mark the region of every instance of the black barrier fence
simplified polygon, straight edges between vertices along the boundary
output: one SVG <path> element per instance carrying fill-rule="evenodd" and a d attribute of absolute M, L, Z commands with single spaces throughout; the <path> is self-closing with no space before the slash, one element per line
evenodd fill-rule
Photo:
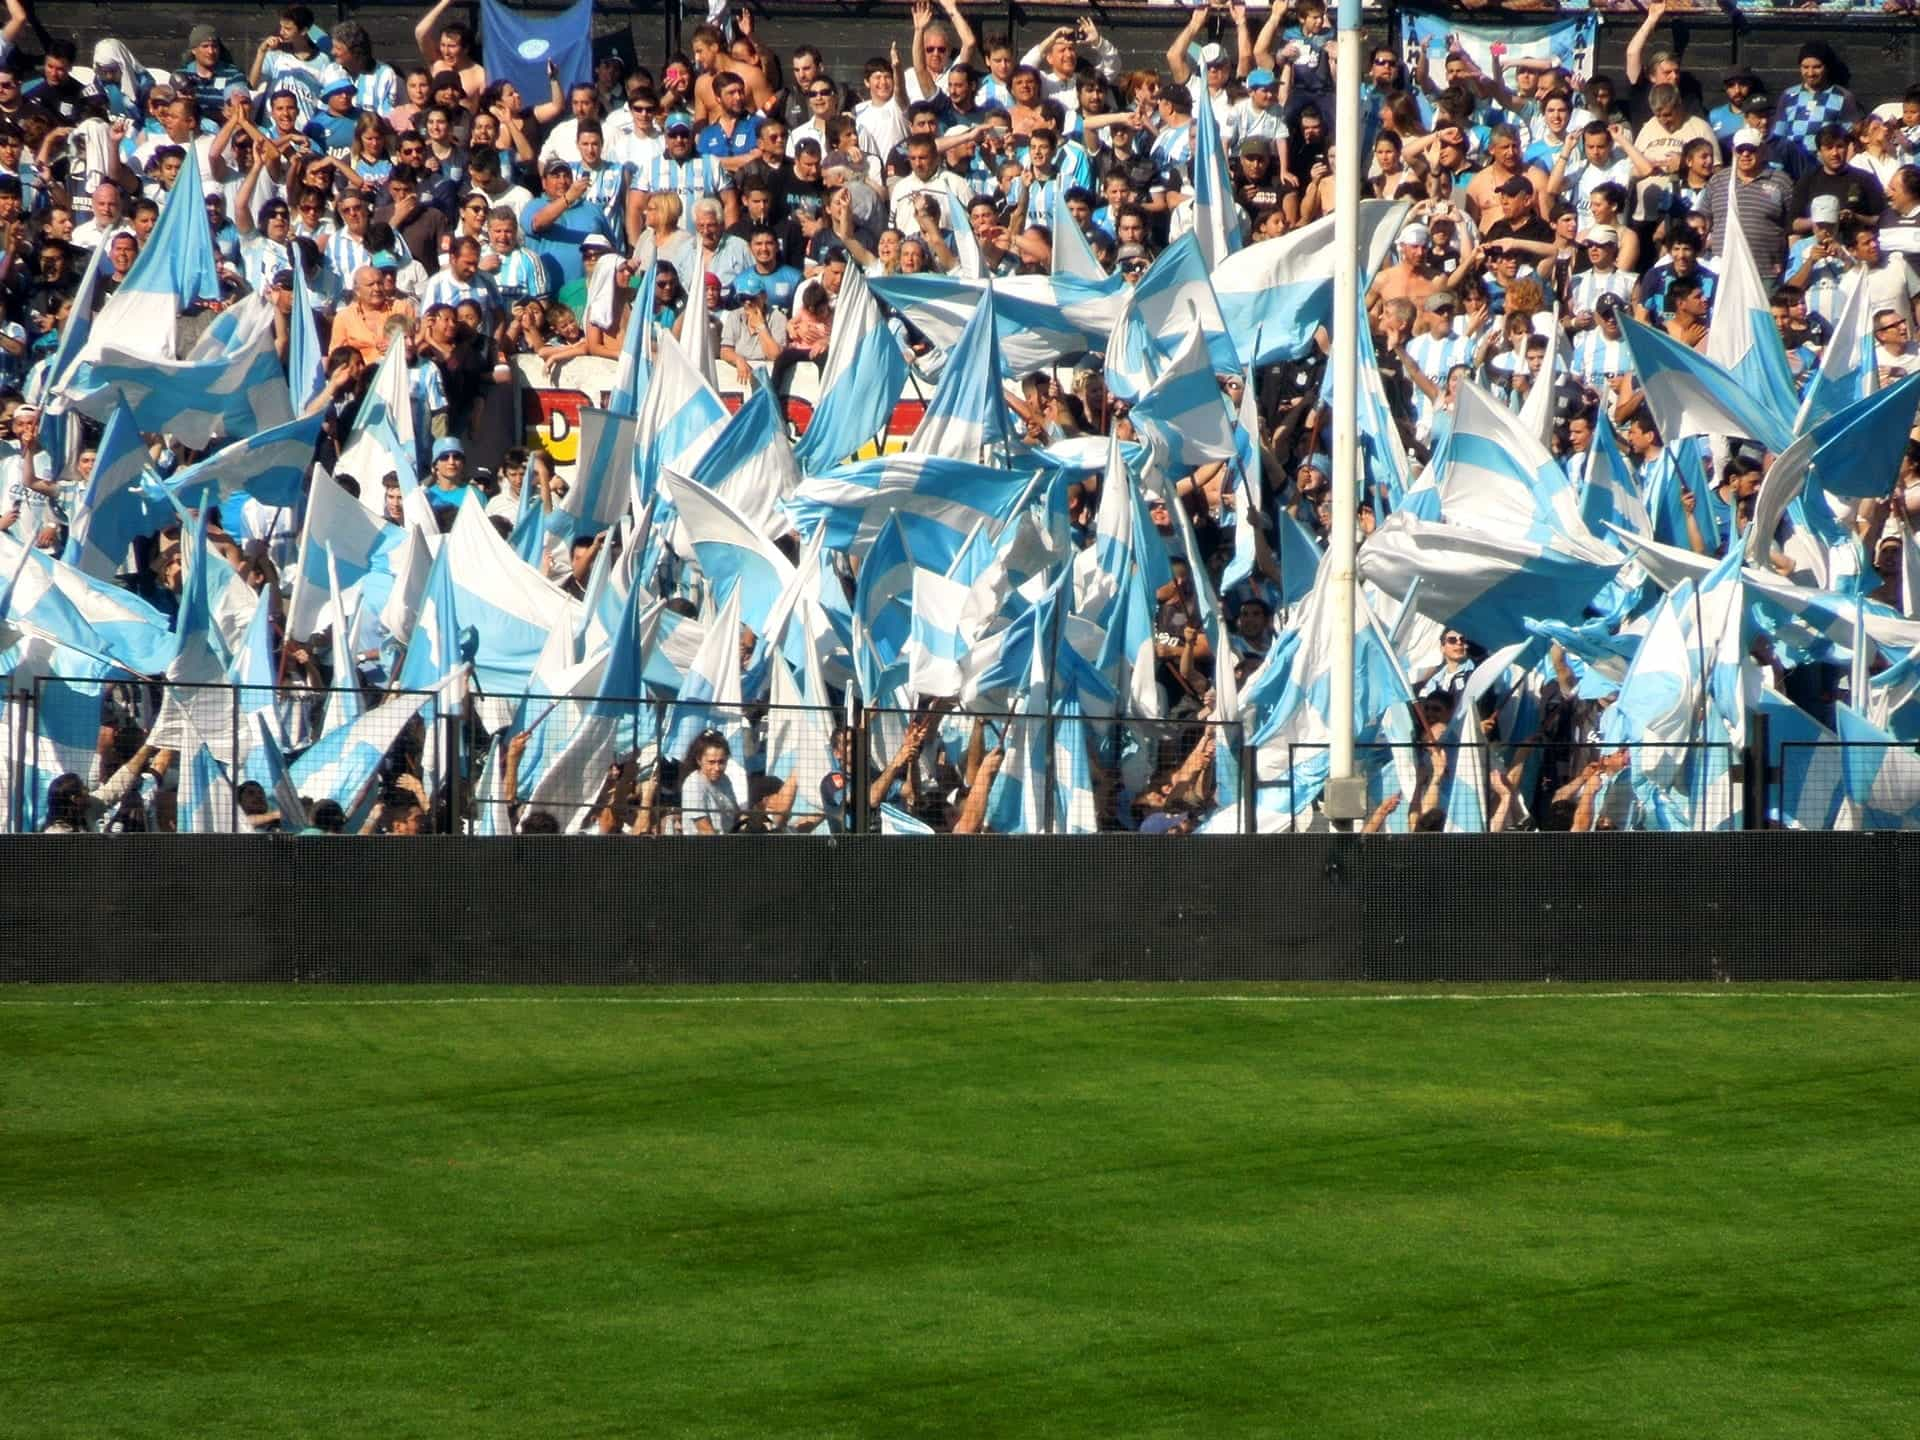
<path fill-rule="evenodd" d="M 778 836 L 746 836 L 724 845 L 679 838 L 642 848 L 575 839 L 429 837 L 411 844 L 352 845 L 321 837 L 158 837 L 137 845 L 95 836 L 0 837 L 8 888 L 9 944 L 0 954 L 0 981 L 646 983 L 1250 980 L 1577 982 L 1920 979 L 1920 953 L 1885 916 L 1920 857 L 1920 836 L 1774 832 L 1756 834 L 1197 838 L 1160 847 L 1123 837 L 958 839 L 938 846 L 854 835 L 798 845 Z"/>

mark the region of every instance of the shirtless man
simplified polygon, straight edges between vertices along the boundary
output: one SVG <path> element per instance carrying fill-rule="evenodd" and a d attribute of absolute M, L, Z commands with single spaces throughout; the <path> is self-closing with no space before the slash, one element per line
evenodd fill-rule
<path fill-rule="evenodd" d="M 1384 267 L 1376 274 L 1367 298 L 1369 313 L 1378 317 L 1387 301 L 1406 300 L 1417 308 L 1426 297 L 1441 286 L 1441 276 L 1431 261 L 1428 249 L 1429 233 L 1425 225 L 1413 224 L 1402 229 L 1397 242 L 1398 257 L 1393 265 Z"/>
<path fill-rule="evenodd" d="M 442 26 L 441 19 L 452 0 L 438 0 L 415 27 L 415 40 L 430 72 L 450 71 L 457 75 L 470 102 L 476 101 L 488 84 L 486 69 L 473 54 L 471 32 L 467 26 L 457 22 Z"/>
<path fill-rule="evenodd" d="M 689 46 L 697 74 L 694 92 L 695 121 L 702 125 L 720 120 L 723 109 L 713 89 L 714 78 L 722 73 L 736 74 L 746 83 L 752 106 L 756 111 L 764 110 L 774 96 L 761 67 L 737 59 L 729 53 L 724 34 L 712 24 L 701 24 L 693 32 Z"/>
<path fill-rule="evenodd" d="M 1503 217 L 1498 189 L 1509 181 L 1522 175 L 1522 150 L 1517 131 L 1510 125 L 1501 124 L 1493 126 L 1487 144 L 1490 163 L 1478 173 L 1468 187 L 1466 197 L 1473 210 L 1478 224 L 1484 228 Z"/>

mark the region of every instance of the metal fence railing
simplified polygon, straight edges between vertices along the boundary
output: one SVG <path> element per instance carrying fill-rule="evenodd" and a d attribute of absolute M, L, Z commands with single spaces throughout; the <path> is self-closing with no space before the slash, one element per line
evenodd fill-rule
<path fill-rule="evenodd" d="M 1743 828 L 1748 812 L 1745 807 L 1746 761 L 1739 748 L 1724 743 L 1632 744 L 1535 741 L 1512 743 L 1377 743 L 1355 746 L 1355 769 L 1367 779 L 1369 811 L 1364 827 L 1374 833 L 1630 830 L 1711 831 Z M 1280 818 L 1265 828 L 1298 831 L 1320 824 L 1318 799 L 1328 768 L 1328 747 L 1319 743 L 1287 746 L 1283 767 L 1261 777 L 1257 809 Z"/>
<path fill-rule="evenodd" d="M 912 712 L 519 693 L 449 699 L 445 693 L 41 677 L 4 694 L 5 745 L 0 757 L 0 819 L 11 833 L 59 829 L 244 833 L 317 829 L 329 833 L 583 833 L 658 835 L 746 832 L 942 834 L 1251 831 L 1251 755 L 1242 755 L 1240 728 L 1206 721 L 962 712 L 937 705 Z"/>
<path fill-rule="evenodd" d="M 0 829 L 13 833 L 68 829 L 226 833 L 315 829 L 331 833 L 602 833 L 640 836 L 745 832 L 930 834 L 1283 833 L 1327 827 L 1322 801 L 1330 759 L 1326 744 L 1250 744 L 1243 726 L 1204 719 L 961 711 L 939 703 L 917 710 L 738 705 L 671 699 L 335 689 L 41 676 L 0 693 Z M 1920 830 L 1920 748 L 1898 743 L 1770 743 L 1764 716 L 1749 722 L 1749 744 L 1373 743 L 1355 748 L 1372 833 L 1759 829 Z"/>

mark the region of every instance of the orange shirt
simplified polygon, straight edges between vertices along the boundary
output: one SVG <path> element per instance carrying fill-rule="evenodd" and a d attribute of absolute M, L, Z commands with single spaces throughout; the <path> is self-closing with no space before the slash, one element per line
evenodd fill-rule
<path fill-rule="evenodd" d="M 339 309 L 334 316 L 329 345 L 330 350 L 346 347 L 356 350 L 368 365 L 377 364 L 386 352 L 389 342 L 386 330 L 389 321 L 398 318 L 394 309 L 363 311 L 355 301 Z"/>

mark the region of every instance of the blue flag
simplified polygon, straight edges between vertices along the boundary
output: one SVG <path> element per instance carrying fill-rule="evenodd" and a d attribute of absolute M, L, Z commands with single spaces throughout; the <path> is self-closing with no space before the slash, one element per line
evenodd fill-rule
<path fill-rule="evenodd" d="M 580 0 L 558 14 L 534 14 L 512 8 L 501 0 L 480 0 L 480 32 L 490 79 L 512 82 L 524 97 L 544 97 L 549 92 L 548 65 L 556 67 L 562 91 L 593 81 L 592 36 L 592 0 Z"/>

